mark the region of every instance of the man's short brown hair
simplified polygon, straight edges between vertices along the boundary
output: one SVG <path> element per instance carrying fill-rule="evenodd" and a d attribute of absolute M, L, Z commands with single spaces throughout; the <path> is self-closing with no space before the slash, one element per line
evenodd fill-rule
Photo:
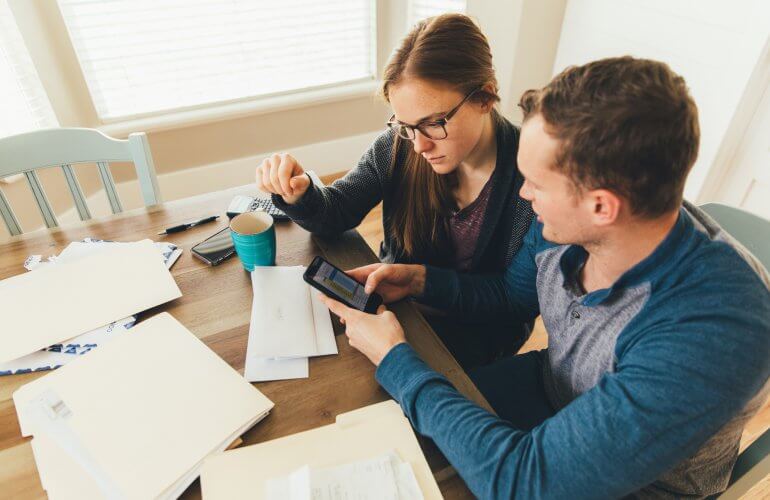
<path fill-rule="evenodd" d="M 577 187 L 591 189 L 608 189 L 628 200 L 632 213 L 652 219 L 681 206 L 685 180 L 697 157 L 700 133 L 696 106 L 688 91 L 685 81 L 663 62 L 627 57 L 606 59 L 567 68 L 542 89 L 525 91 L 519 104 L 524 114 L 524 120 L 539 113 L 545 119 L 547 132 L 562 143 L 555 167 L 565 172 Z"/>

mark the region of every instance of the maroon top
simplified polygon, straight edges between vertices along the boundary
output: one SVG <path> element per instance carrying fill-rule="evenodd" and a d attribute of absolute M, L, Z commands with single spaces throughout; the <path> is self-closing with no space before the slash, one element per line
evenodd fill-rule
<path fill-rule="evenodd" d="M 491 176 L 475 200 L 461 210 L 454 212 L 449 219 L 449 230 L 454 252 L 454 267 L 459 271 L 465 271 L 470 270 L 478 238 L 488 203 L 491 187 Z"/>

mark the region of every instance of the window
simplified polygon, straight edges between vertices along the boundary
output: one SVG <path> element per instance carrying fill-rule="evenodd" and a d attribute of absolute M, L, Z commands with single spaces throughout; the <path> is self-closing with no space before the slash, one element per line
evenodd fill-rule
<path fill-rule="evenodd" d="M 59 5 L 98 115 L 105 122 L 161 112 L 282 93 L 374 78 L 374 0 L 283 0 L 278 2 L 263 0 L 166 0 L 162 2 L 146 0 L 59 0 Z"/>
<path fill-rule="evenodd" d="M 49 101 L 40 81 L 6 0 L 0 0 L 0 95 L 2 95 L 2 113 L 0 113 L 0 138 L 38 129 L 59 126 Z"/>
<path fill-rule="evenodd" d="M 411 0 L 409 6 L 409 14 L 408 18 L 410 27 L 419 21 L 426 18 L 449 12 L 455 12 L 464 13 L 466 9 L 466 0 Z"/>

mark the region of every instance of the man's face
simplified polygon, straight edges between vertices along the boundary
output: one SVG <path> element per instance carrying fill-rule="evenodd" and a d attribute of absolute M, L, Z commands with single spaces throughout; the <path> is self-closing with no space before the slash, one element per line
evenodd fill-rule
<path fill-rule="evenodd" d="M 597 228 L 593 227 L 592 218 L 595 206 L 582 191 L 578 191 L 566 175 L 561 173 L 555 167 L 560 142 L 548 134 L 545 127 L 545 120 L 538 114 L 531 117 L 523 124 L 518 152 L 518 166 L 525 180 L 520 192 L 521 196 L 531 202 L 532 207 L 543 227 L 543 238 L 555 243 L 583 245 L 595 239 Z"/>

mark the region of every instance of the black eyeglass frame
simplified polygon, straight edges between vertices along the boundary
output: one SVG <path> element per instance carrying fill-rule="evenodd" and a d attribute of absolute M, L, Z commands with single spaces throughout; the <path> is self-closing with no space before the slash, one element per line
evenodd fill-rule
<path fill-rule="evenodd" d="M 444 140 L 448 135 L 446 129 L 446 125 L 459 110 L 463 104 L 467 102 L 474 94 L 481 90 L 481 88 L 477 88 L 466 95 L 461 102 L 442 117 L 435 120 L 427 120 L 414 125 L 406 124 L 395 119 L 395 114 L 387 121 L 386 126 L 395 131 L 398 136 L 407 140 L 415 140 L 417 130 L 427 138 L 433 140 Z M 436 137 L 424 130 L 424 126 L 440 126 L 443 134 L 443 137 Z"/>

